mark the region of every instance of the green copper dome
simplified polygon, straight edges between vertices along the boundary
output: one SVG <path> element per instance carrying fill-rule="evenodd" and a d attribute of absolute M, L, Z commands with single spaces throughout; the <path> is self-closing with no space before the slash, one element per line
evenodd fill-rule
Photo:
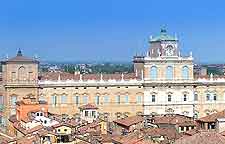
<path fill-rule="evenodd" d="M 162 28 L 160 32 L 160 35 L 152 38 L 151 37 L 150 42 L 154 42 L 165 41 L 177 41 L 177 38 L 172 36 L 168 35 L 166 29 L 164 28 Z"/>

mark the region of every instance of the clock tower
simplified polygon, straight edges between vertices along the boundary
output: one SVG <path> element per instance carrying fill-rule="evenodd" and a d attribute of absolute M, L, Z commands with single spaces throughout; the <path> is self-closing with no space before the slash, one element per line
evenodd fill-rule
<path fill-rule="evenodd" d="M 192 117 L 194 113 L 193 94 L 193 86 L 192 84 L 194 80 L 193 75 L 193 60 L 192 53 L 186 56 L 180 54 L 179 46 L 179 42 L 176 36 L 172 36 L 168 34 L 165 28 L 162 28 L 158 36 L 151 37 L 149 41 L 150 45 L 147 55 L 142 58 L 144 73 L 143 85 L 144 89 L 144 115 L 155 114 L 161 114 L 174 113 L 178 114 L 185 115 Z M 140 63 L 141 61 L 137 61 Z"/>
<path fill-rule="evenodd" d="M 160 35 L 155 37 L 151 37 L 149 42 L 151 46 L 150 49 L 150 56 L 153 57 L 178 57 L 179 52 L 178 47 L 178 40 L 175 35 L 174 37 L 167 34 L 167 32 L 165 28 L 162 28 L 160 32 Z"/>

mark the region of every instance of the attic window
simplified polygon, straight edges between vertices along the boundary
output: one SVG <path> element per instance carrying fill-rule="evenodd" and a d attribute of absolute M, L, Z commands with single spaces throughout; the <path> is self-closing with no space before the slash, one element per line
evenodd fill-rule
<path fill-rule="evenodd" d="M 47 120 L 44 120 L 44 124 L 47 124 Z"/>
<path fill-rule="evenodd" d="M 64 129 L 65 133 L 67 130 L 68 129 Z"/>
<path fill-rule="evenodd" d="M 36 113 L 37 116 L 39 116 L 39 113 Z"/>
<path fill-rule="evenodd" d="M 58 129 L 58 132 L 60 132 L 60 129 Z"/>
<path fill-rule="evenodd" d="M 40 116 L 43 116 L 43 113 L 40 113 Z"/>

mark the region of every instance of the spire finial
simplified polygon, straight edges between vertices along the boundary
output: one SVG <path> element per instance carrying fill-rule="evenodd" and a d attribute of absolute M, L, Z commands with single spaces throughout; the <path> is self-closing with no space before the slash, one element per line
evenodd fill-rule
<path fill-rule="evenodd" d="M 17 54 L 17 56 L 22 56 L 22 52 L 20 48 L 19 47 Z"/>

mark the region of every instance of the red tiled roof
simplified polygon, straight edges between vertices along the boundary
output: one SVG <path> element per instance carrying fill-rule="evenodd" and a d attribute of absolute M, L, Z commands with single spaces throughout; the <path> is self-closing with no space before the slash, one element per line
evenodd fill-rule
<path fill-rule="evenodd" d="M 78 123 L 75 119 L 70 119 L 66 120 L 65 124 L 66 122 L 66 124 L 71 126 L 74 127 L 78 126 L 79 125 L 79 121 Z"/>
<path fill-rule="evenodd" d="M 117 136 L 113 136 L 112 139 L 113 142 L 119 144 L 153 144 L 149 141 L 145 141 L 144 136 L 142 134 L 138 133 L 130 133 L 129 135 L 121 136 L 122 135 Z"/>
<path fill-rule="evenodd" d="M 155 137 L 159 137 L 162 136 L 166 137 L 171 140 L 179 138 L 180 136 L 176 129 L 174 128 L 150 128 L 148 129 L 143 129 L 142 131 L 149 136 Z"/>
<path fill-rule="evenodd" d="M 211 131 L 205 132 L 207 131 L 203 131 L 198 133 L 197 133 L 191 136 L 186 136 L 182 137 L 177 140 L 176 140 L 174 144 L 225 144 L 225 137 L 220 134 L 216 132 Z"/>
<path fill-rule="evenodd" d="M 88 103 L 88 104 L 80 106 L 79 109 L 83 110 L 94 109 L 98 109 L 98 107 L 97 107 L 93 104 Z"/>
<path fill-rule="evenodd" d="M 95 128 L 101 124 L 97 121 L 91 123 L 78 128 L 78 132 L 81 134 L 92 132 L 94 128 Z"/>
<path fill-rule="evenodd" d="M 192 129 L 190 130 L 189 130 L 183 133 L 184 135 L 188 135 L 191 136 L 199 132 L 200 131 L 196 129 Z"/>
<path fill-rule="evenodd" d="M 122 125 L 128 127 L 132 125 L 140 123 L 144 121 L 144 118 L 140 116 L 131 116 L 133 117 L 129 117 L 121 119 L 115 120 L 114 123 L 116 123 L 120 125 Z"/>
<path fill-rule="evenodd" d="M 59 123 L 57 124 L 56 124 L 51 127 L 56 128 L 63 126 L 69 127 L 72 126 L 66 123 Z"/>
<path fill-rule="evenodd" d="M 165 115 L 163 116 L 156 116 L 151 119 L 153 119 L 155 124 L 170 124 L 182 126 L 196 126 L 196 123 L 192 118 L 181 115 Z"/>
<path fill-rule="evenodd" d="M 41 80 L 58 80 L 58 79 L 60 75 L 60 80 L 80 80 L 81 75 L 79 74 L 74 74 L 63 72 L 48 72 L 46 73 L 42 73 L 40 77 Z M 100 82 L 101 78 L 101 74 L 84 74 L 82 75 L 82 79 L 83 81 L 90 80 L 99 80 Z M 121 80 L 122 78 L 122 74 L 102 74 L 102 79 L 105 80 L 113 79 L 117 80 Z M 138 80 L 138 77 L 136 77 L 135 73 L 127 73 L 129 74 L 124 74 L 123 79 L 126 80 L 135 79 L 137 78 Z"/>
<path fill-rule="evenodd" d="M 216 119 L 221 118 L 225 118 L 225 110 L 223 110 L 223 111 L 211 114 L 207 116 L 201 118 L 196 121 L 205 122 L 216 122 Z"/>

